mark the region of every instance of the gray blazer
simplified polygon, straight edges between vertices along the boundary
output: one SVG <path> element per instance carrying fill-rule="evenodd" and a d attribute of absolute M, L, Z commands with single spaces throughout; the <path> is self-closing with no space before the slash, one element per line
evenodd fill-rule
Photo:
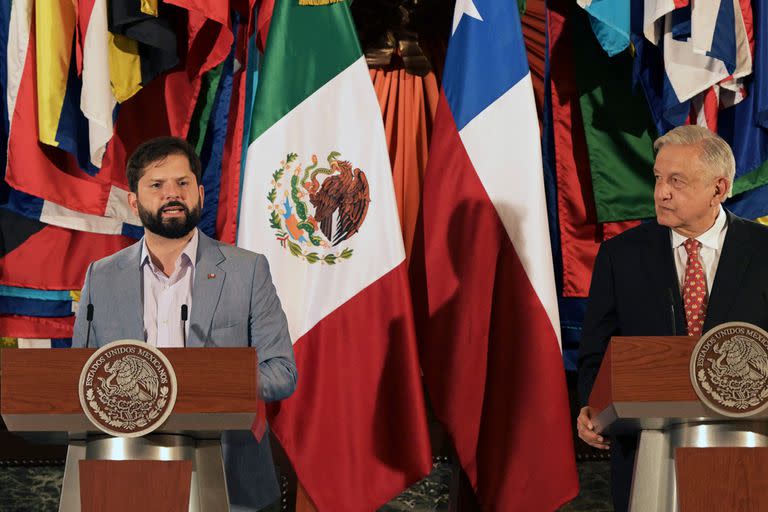
<path fill-rule="evenodd" d="M 265 401 L 282 400 L 295 390 L 297 375 L 292 345 L 285 316 L 272 281 L 267 260 L 264 256 L 217 242 L 200 232 L 195 268 L 187 347 L 217 347 L 256 346 L 259 360 L 259 391 Z M 88 304 L 94 304 L 89 346 L 99 347 L 118 339 L 144 339 L 142 272 L 140 267 L 141 241 L 125 249 L 91 264 L 88 268 L 74 327 L 73 347 L 84 347 L 88 328 L 85 311 Z M 225 432 L 222 442 L 230 501 L 236 510 L 257 510 L 277 500 L 279 493 L 267 434 L 258 444 L 250 432 Z"/>

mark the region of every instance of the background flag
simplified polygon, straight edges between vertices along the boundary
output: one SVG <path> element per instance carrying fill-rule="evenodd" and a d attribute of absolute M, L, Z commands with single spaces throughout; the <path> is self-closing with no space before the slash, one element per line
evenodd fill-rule
<path fill-rule="evenodd" d="M 275 285 L 287 316 L 301 381 L 295 394 L 272 409 L 271 424 L 310 497 L 320 511 L 356 511 L 376 509 L 429 471 L 431 458 L 419 372 L 404 251 L 381 112 L 346 2 L 301 7 L 296 0 L 276 1 L 256 94 L 242 193 L 238 245 L 267 255 Z"/>
<path fill-rule="evenodd" d="M 530 77 L 516 4 L 498 0 L 466 0 L 457 2 L 424 186 L 423 212 L 429 317 L 424 326 L 420 356 L 430 398 L 436 413 L 451 433 L 461 462 L 484 510 L 553 510 L 575 496 L 578 490 L 563 367 L 559 343 L 559 320 L 546 213 L 538 123 Z"/>

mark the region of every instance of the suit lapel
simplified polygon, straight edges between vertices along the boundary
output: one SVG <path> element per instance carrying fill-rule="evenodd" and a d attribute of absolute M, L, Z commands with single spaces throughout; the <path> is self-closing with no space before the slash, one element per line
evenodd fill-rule
<path fill-rule="evenodd" d="M 215 241 L 200 232 L 193 287 L 192 292 L 192 307 L 190 315 L 190 325 L 188 345 L 193 346 L 199 346 L 206 345 L 209 341 L 213 316 L 221 294 L 226 274 L 220 265 L 226 259 Z"/>
<path fill-rule="evenodd" d="M 663 302 L 665 311 L 670 312 L 671 305 L 669 301 L 674 301 L 675 328 L 672 327 L 669 313 L 663 315 L 663 322 L 672 334 L 683 335 L 687 333 L 684 316 L 683 306 L 672 249 L 669 229 L 659 225 L 654 220 L 649 227 L 647 241 L 644 250 L 644 257 L 646 268 L 652 280 L 652 296 Z"/>
<path fill-rule="evenodd" d="M 126 332 L 123 336 L 128 339 L 144 340 L 143 279 L 140 264 L 141 249 L 143 244 L 143 240 L 130 247 L 116 264 L 121 271 L 114 277 L 114 289 L 119 290 L 122 296 L 121 303 L 122 311 L 115 313 L 121 315 L 125 314 L 130 316 L 125 323 Z"/>
<path fill-rule="evenodd" d="M 727 211 L 728 227 L 708 303 L 706 319 L 702 330 L 706 331 L 714 326 L 726 321 L 730 309 L 740 287 L 746 269 L 752 256 L 752 252 L 742 220 Z"/>

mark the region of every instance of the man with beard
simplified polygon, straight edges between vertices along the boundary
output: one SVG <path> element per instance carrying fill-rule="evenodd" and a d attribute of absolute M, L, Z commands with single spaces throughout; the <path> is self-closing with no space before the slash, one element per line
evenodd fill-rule
<path fill-rule="evenodd" d="M 74 330 L 73 347 L 99 347 L 118 339 L 139 339 L 157 347 L 215 347 L 256 346 L 259 360 L 259 393 L 266 402 L 284 399 L 295 390 L 297 374 L 286 318 L 272 282 L 265 256 L 217 242 L 198 230 L 204 193 L 200 180 L 201 163 L 193 148 L 184 140 L 172 137 L 161 137 L 145 142 L 133 153 L 127 164 L 128 202 L 145 227 L 145 237 L 132 246 L 91 264 L 87 271 Z M 258 442 L 247 432 L 225 432 L 222 445 L 231 510 L 258 510 L 280 498 L 267 434 Z M 93 320 L 90 326 L 85 318 L 88 305 L 93 305 Z M 182 308 L 189 312 L 188 321 L 183 320 Z"/>

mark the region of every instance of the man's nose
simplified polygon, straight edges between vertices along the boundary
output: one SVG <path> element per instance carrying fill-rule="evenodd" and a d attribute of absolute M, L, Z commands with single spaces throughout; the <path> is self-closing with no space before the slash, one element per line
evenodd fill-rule
<path fill-rule="evenodd" d="M 660 199 L 667 199 L 671 198 L 671 188 L 665 183 L 661 182 L 656 184 L 655 189 L 655 195 Z"/>
<path fill-rule="evenodd" d="M 181 187 L 173 183 L 169 183 L 165 185 L 163 190 L 165 198 L 177 198 L 181 196 Z"/>

